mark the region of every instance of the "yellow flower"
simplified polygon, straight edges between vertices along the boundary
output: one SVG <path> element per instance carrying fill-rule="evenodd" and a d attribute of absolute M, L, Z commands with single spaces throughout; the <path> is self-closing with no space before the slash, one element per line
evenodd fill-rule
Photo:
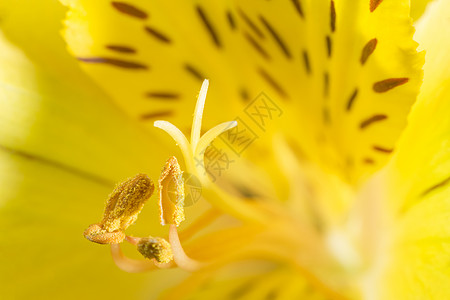
<path fill-rule="evenodd" d="M 449 242 L 450 182 L 450 113 L 449 1 L 439 0 L 430 5 L 413 28 L 408 0 L 315 0 L 224 2 L 63 0 L 65 1 L 3 1 L 0 5 L 0 184 L 0 239 L 2 299 L 96 298 L 291 299 L 444 299 L 450 296 Z M 142 172 L 156 181 L 165 165 L 156 194 L 149 199 L 134 226 L 130 227 L 151 191 L 134 192 L 141 175 L 118 186 L 111 196 L 102 221 L 85 233 L 90 239 L 105 242 L 113 232 L 112 258 L 105 247 L 86 242 L 81 233 L 100 216 L 104 200 L 116 183 Z M 413 1 L 412 17 L 419 18 L 429 1 Z M 211 82 L 203 114 L 207 85 L 203 86 L 195 111 L 195 98 L 205 77 Z M 200 201 L 187 187 L 189 182 L 202 189 Z M 133 272 L 153 269 L 148 273 L 128 274 L 118 268 Z M 113 244 L 125 238 L 132 245 Z M 190 198 L 191 203 L 183 209 L 181 202 Z M 177 143 L 171 139 L 154 125 L 167 131 Z"/>

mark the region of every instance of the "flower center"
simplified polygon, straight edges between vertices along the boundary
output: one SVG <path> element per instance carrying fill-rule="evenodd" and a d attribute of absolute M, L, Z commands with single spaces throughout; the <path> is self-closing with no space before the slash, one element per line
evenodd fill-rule
<path fill-rule="evenodd" d="M 257 256 L 280 263 L 290 263 L 317 289 L 327 294 L 333 299 L 340 299 L 335 291 L 346 284 L 346 272 L 359 266 L 358 256 L 352 244 L 342 232 L 323 233 L 319 225 L 305 215 L 299 217 L 295 210 L 291 211 L 284 209 L 275 203 L 265 202 L 252 203 L 227 193 L 211 182 L 204 163 L 206 149 L 217 136 L 238 125 L 236 121 L 222 123 L 211 129 L 201 136 L 201 125 L 208 84 L 206 79 L 202 86 L 195 109 L 190 141 L 185 136 L 176 126 L 166 121 L 156 121 L 155 126 L 167 132 L 176 142 L 182 152 L 188 172 L 199 179 L 204 197 L 214 206 L 179 235 L 178 227 L 184 218 L 185 183 L 176 157 L 168 158 L 158 181 L 160 216 L 161 225 L 169 225 L 167 240 L 161 237 L 136 237 L 126 236 L 124 232 L 137 219 L 137 215 L 153 191 L 153 184 L 149 178 L 144 175 L 139 175 L 119 185 L 108 200 L 102 222 L 90 226 L 84 235 L 92 241 L 110 244 L 113 258 L 118 267 L 128 272 L 140 272 L 158 268 L 171 268 L 176 266 L 191 272 L 206 269 L 217 269 L 231 261 L 238 261 L 246 257 Z M 292 201 L 306 198 L 295 189 L 300 171 L 291 169 L 295 164 L 295 158 L 283 141 L 279 140 L 277 145 L 280 164 L 286 168 L 286 173 L 292 180 Z M 185 251 L 183 244 L 225 213 L 243 223 L 238 227 L 226 227 L 211 235 L 202 236 L 189 243 Z M 138 252 L 150 260 L 136 260 L 125 257 L 119 245 L 124 239 L 136 247 Z M 320 208 L 310 208 L 314 219 L 321 220 L 327 216 Z M 112 234 L 119 234 L 119 238 L 106 238 Z M 338 283 L 334 282 L 339 277 Z"/>

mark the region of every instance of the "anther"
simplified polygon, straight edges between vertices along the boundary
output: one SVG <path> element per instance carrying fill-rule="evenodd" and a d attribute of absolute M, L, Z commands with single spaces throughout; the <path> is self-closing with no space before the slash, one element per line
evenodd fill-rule
<path fill-rule="evenodd" d="M 147 238 L 141 238 L 137 244 L 137 250 L 145 257 L 149 259 L 155 259 L 159 263 L 168 263 L 173 260 L 173 256 L 172 249 L 169 243 L 165 239 L 158 237 L 149 237 Z"/>
<path fill-rule="evenodd" d="M 110 195 L 106 203 L 105 209 L 102 222 L 90 225 L 88 229 L 85 230 L 84 235 L 90 241 L 102 244 L 115 244 L 120 243 L 124 240 L 126 236 L 124 232 L 127 228 L 135 222 L 146 201 L 150 198 L 154 190 L 154 185 L 151 179 L 146 174 L 139 174 L 134 177 L 130 178 L 116 186 L 116 187 Z"/>
<path fill-rule="evenodd" d="M 119 230 L 117 231 L 109 232 L 104 229 L 101 225 L 101 223 L 97 223 L 89 226 L 83 233 L 86 238 L 91 241 L 100 244 L 116 244 L 120 243 L 124 240 L 126 236 L 124 232 Z"/>
<path fill-rule="evenodd" d="M 178 226 L 185 218 L 184 211 L 184 181 L 182 176 L 182 172 L 176 158 L 171 156 L 167 161 L 159 179 L 160 201 L 159 205 L 160 207 L 160 219 L 162 225 L 171 224 Z"/>

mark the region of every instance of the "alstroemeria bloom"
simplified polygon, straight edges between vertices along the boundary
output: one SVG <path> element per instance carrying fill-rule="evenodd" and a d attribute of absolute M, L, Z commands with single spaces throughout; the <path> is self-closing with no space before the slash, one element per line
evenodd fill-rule
<path fill-rule="evenodd" d="M 450 2 L 443 0 L 433 2 L 413 29 L 409 0 L 173 1 L 128 1 L 45 0 L 0 2 L 0 153 L 1 297 L 8 299 L 90 298 L 242 299 L 445 299 L 449 297 L 450 179 Z M 182 209 L 187 184 L 183 184 L 182 171 L 201 182 L 202 200 Z M 148 271 L 132 275 L 116 268 L 107 249 L 87 242 L 80 234 L 93 222 L 84 235 L 95 242 L 110 243 L 115 264 L 128 272 Z M 213 149 L 228 167 L 206 166 Z M 195 103 L 204 78 L 211 80 L 206 100 L 206 81 Z M 104 200 L 111 191 L 103 218 L 99 220 Z M 417 17 L 428 1 L 421 1 L 414 13 Z M 158 190 L 152 197 L 153 182 L 158 182 Z M 126 238 L 132 245 L 116 245 Z"/>

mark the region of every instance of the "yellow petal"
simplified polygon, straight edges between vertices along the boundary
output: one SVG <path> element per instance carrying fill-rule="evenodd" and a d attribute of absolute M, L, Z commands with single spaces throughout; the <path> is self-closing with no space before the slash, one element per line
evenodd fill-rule
<path fill-rule="evenodd" d="M 58 74 L 75 83 L 82 82 L 83 75 L 81 76 L 75 60 L 67 54 L 66 47 L 61 35 L 61 23 L 65 15 L 66 9 L 56 1 L 50 0 L 38 0 L 34 1 L 20 0 L 15 1 L 1 1 L 0 7 L 1 28 L 7 38 L 22 49 L 34 62 L 47 70 Z"/>
<path fill-rule="evenodd" d="M 420 20 L 420 18 L 424 13 L 428 5 L 429 4 L 433 2 L 435 0 L 411 0 L 411 17 L 412 17 L 414 21 Z"/>
<path fill-rule="evenodd" d="M 448 283 L 450 279 L 450 270 L 448 266 L 448 258 L 450 250 L 450 232 L 448 224 L 450 207 L 450 100 L 450 59 L 448 55 L 450 44 L 448 37 L 450 33 L 450 2 L 438 0 L 424 16 L 419 25 L 416 37 L 422 48 L 426 50 L 426 62 L 424 68 L 424 83 L 418 101 L 413 110 L 409 120 L 410 124 L 399 142 L 398 152 L 388 170 L 389 174 L 387 180 L 389 195 L 387 203 L 394 217 L 391 232 L 392 244 L 388 250 L 389 256 L 386 263 L 387 269 L 382 275 L 382 294 L 380 299 L 406 299 L 413 295 L 418 299 L 445 299 L 450 293 Z"/>
<path fill-rule="evenodd" d="M 265 262 L 257 260 L 245 260 L 230 264 L 212 272 L 199 272 L 192 275 L 174 289 L 164 294 L 162 299 L 177 299 L 188 296 L 194 299 L 243 299 L 247 300 L 258 299 L 269 299 L 273 298 L 286 300 L 295 299 L 312 299 L 316 300 L 329 299 L 343 299 L 338 296 L 321 290 L 309 282 L 300 274 L 288 267 L 284 267 L 271 262 Z"/>
<path fill-rule="evenodd" d="M 65 37 L 73 54 L 80 60 L 85 70 L 132 116 L 150 127 L 155 117 L 167 119 L 181 128 L 187 128 L 190 121 L 188 112 L 193 110 L 193 100 L 201 82 L 205 77 L 211 80 L 206 126 L 237 116 L 250 116 L 249 123 L 256 136 L 272 134 L 259 123 L 260 113 L 280 115 L 269 120 L 292 138 L 307 155 L 310 160 L 318 161 L 350 182 L 356 182 L 363 176 L 374 171 L 385 163 L 405 123 L 406 116 L 416 97 L 421 80 L 422 56 L 417 54 L 409 12 L 408 0 L 382 1 L 375 9 L 366 0 L 352 1 L 323 1 L 247 2 L 238 4 L 226 2 L 156 1 L 104 1 L 68 0 L 64 1 L 70 8 L 66 23 Z M 261 92 L 266 93 L 276 107 L 274 111 L 249 104 Z"/>
<path fill-rule="evenodd" d="M 432 9 L 419 26 L 416 38 L 421 43 L 421 48 L 426 50 L 426 62 L 424 68 L 425 74 L 424 81 L 419 98 L 409 118 L 409 125 L 399 143 L 398 151 L 392 163 L 391 169 L 395 176 L 395 184 L 389 185 L 395 188 L 396 193 L 407 197 L 399 197 L 392 204 L 396 212 L 404 214 L 427 197 L 436 192 L 430 188 L 440 189 L 440 182 L 445 191 L 444 180 L 450 176 L 448 167 L 450 162 L 448 148 L 450 137 L 448 133 L 450 126 L 448 115 L 450 111 L 450 102 L 448 101 L 450 76 L 450 59 L 447 54 L 450 47 L 450 42 L 442 38 L 448 35 L 448 18 L 450 5 L 444 1 L 432 5 Z"/>
<path fill-rule="evenodd" d="M 113 183 L 140 170 L 148 172 L 154 176 L 158 172 L 152 164 L 163 151 L 159 139 L 140 129 L 137 124 L 123 115 L 117 108 L 110 104 L 109 99 L 87 79 L 84 86 L 72 85 L 63 78 L 53 76 L 29 62 L 19 50 L 10 46 L 2 35 L 1 44 L 2 50 L 0 76 L 1 99 L 0 106 L 0 138 L 4 150 L 20 152 L 54 164 L 59 164 L 85 177 L 94 177 L 105 182 Z"/>
<path fill-rule="evenodd" d="M 336 33 L 331 35 L 332 47 L 332 57 L 330 65 L 330 95 L 329 116 L 332 127 L 325 137 L 331 139 L 335 145 L 340 164 L 346 167 L 350 181 L 355 181 L 361 176 L 382 166 L 389 159 L 389 154 L 394 148 L 398 137 L 406 124 L 406 117 L 416 98 L 421 82 L 421 68 L 424 57 L 416 52 L 417 44 L 412 40 L 413 30 L 409 16 L 408 1 L 397 1 L 371 1 L 369 6 L 368 1 L 336 1 Z"/>
<path fill-rule="evenodd" d="M 18 49 L 10 44 L 0 35 L 0 169 L 0 246 L 1 250 L 0 263 L 2 267 L 0 286 L 4 298 L 23 299 L 27 298 L 56 299 L 68 293 L 73 297 L 100 297 L 106 293 L 115 296 L 139 295 L 142 290 L 147 276 L 130 277 L 114 267 L 108 249 L 100 246 L 95 247 L 81 236 L 84 227 L 97 220 L 101 214 L 104 201 L 116 182 L 140 171 L 147 172 L 155 179 L 159 170 L 153 166 L 162 164 L 167 154 L 160 155 L 164 148 L 157 140 L 123 115 L 111 104 L 106 96 L 86 80 L 86 86 L 74 85 L 37 67 Z M 150 221 L 140 223 L 147 233 L 150 227 L 158 228 L 157 204 L 145 211 Z M 118 287 L 114 290 L 103 287 L 112 285 Z M 130 229 L 131 233 L 139 228 Z"/>

